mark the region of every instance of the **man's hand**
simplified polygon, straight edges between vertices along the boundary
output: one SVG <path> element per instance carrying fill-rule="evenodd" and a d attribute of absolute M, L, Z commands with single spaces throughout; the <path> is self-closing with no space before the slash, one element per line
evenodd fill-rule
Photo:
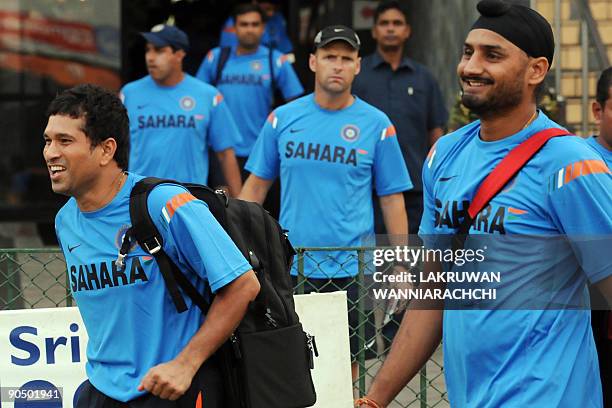
<path fill-rule="evenodd" d="M 242 184 L 240 170 L 238 164 L 233 148 L 229 148 L 216 153 L 218 159 L 220 163 L 221 169 L 226 181 L 228 188 L 230 197 L 237 197 L 241 190 Z"/>
<path fill-rule="evenodd" d="M 385 315 L 390 314 L 394 314 L 402 312 L 405 310 L 408 304 L 408 299 L 397 299 L 397 301 L 392 308 L 387 307 Z M 394 282 L 390 283 L 390 287 L 398 291 L 402 291 L 412 289 L 415 287 L 411 282 L 407 281 L 402 281 L 398 282 L 397 280 Z M 394 265 L 393 268 L 392 273 L 398 278 L 402 277 L 402 274 L 409 272 L 407 268 L 401 265 Z"/>
<path fill-rule="evenodd" d="M 175 359 L 165 363 L 152 367 L 143 378 L 138 388 L 139 391 L 147 391 L 156 396 L 163 399 L 176 400 L 186 392 L 190 385 L 196 372 L 193 369 L 193 365 L 184 364 Z"/>
<path fill-rule="evenodd" d="M 253 174 L 251 174 L 247 179 L 239 196 L 238 197 L 239 199 L 247 201 L 256 202 L 260 204 L 263 204 L 267 194 L 273 183 L 273 180 L 264 179 Z"/>

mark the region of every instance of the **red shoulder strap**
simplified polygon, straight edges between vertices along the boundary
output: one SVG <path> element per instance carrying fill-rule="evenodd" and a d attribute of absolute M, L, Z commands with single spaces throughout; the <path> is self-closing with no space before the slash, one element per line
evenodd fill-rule
<path fill-rule="evenodd" d="M 494 169 L 485 179 L 479 187 L 469 207 L 468 212 L 471 219 L 475 218 L 476 216 L 522 168 L 546 143 L 550 139 L 556 137 L 570 135 L 570 132 L 559 128 L 551 128 L 539 132 L 533 135 L 513 149 L 508 154 Z"/>

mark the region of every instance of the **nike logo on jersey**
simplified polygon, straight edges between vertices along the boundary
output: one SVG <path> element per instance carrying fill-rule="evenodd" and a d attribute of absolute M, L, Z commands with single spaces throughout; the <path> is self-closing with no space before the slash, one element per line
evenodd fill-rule
<path fill-rule="evenodd" d="M 145 104 L 141 105 L 137 105 L 137 109 L 142 109 L 148 105 L 149 104 Z"/>
<path fill-rule="evenodd" d="M 73 251 L 74 250 L 82 245 L 83 244 L 79 244 L 72 246 L 73 247 L 69 246 L 68 249 L 71 254 Z"/>
<path fill-rule="evenodd" d="M 437 180 L 440 182 L 445 182 L 450 180 L 458 176 L 459 175 L 452 175 L 454 176 L 445 177 L 441 177 Z"/>
<path fill-rule="evenodd" d="M 290 129 L 290 133 L 296 133 L 301 132 L 305 129 L 292 129 L 294 128 Z"/>

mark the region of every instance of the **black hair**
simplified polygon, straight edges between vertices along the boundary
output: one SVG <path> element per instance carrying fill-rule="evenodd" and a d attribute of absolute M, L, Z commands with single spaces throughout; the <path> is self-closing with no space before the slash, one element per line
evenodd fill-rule
<path fill-rule="evenodd" d="M 379 16 L 383 13 L 391 9 L 396 9 L 402 13 L 407 23 L 408 23 L 408 14 L 405 8 L 399 1 L 393 0 L 387 0 L 380 2 L 376 8 L 373 16 L 375 25 L 378 22 Z"/>
<path fill-rule="evenodd" d="M 92 148 L 98 145 L 108 138 L 115 139 L 117 146 L 114 159 L 122 170 L 127 170 L 129 155 L 129 121 L 126 109 L 117 95 L 99 86 L 88 84 L 82 84 L 64 91 L 55 97 L 49 106 L 46 113 L 48 117 L 55 115 L 64 115 L 75 119 L 84 118 L 84 126 L 83 131 L 91 143 Z"/>
<path fill-rule="evenodd" d="M 604 106 L 607 100 L 611 97 L 610 92 L 610 88 L 612 88 L 612 67 L 608 67 L 607 69 L 603 70 L 598 80 L 597 84 L 596 99 L 598 103 L 602 106 Z"/>
<path fill-rule="evenodd" d="M 236 5 L 232 14 L 235 24 L 238 16 L 246 14 L 251 12 L 255 12 L 259 14 L 263 23 L 267 22 L 266 21 L 266 15 L 258 4 L 248 3 L 240 4 Z"/>

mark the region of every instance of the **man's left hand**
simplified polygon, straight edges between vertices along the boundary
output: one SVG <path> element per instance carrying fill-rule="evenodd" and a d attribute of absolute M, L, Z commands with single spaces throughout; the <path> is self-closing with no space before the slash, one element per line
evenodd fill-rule
<path fill-rule="evenodd" d="M 176 400 L 184 394 L 190 386 L 195 374 L 192 367 L 175 360 L 164 363 L 151 368 L 143 378 L 138 388 L 139 391 L 147 391 L 156 396 L 163 399 Z"/>

